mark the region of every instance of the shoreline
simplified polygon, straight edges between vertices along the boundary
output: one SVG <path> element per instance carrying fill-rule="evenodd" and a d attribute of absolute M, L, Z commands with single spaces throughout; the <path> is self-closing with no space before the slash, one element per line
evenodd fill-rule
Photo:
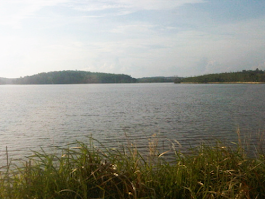
<path fill-rule="evenodd" d="M 265 82 L 180 82 L 180 84 L 265 84 Z"/>

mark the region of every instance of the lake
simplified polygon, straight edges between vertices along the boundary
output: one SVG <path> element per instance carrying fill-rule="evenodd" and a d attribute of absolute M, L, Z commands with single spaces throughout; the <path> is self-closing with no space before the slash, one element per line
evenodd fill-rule
<path fill-rule="evenodd" d="M 178 148 L 198 145 L 203 140 L 223 139 L 230 142 L 238 140 L 236 132 L 239 127 L 242 136 L 247 137 L 251 144 L 256 145 L 256 135 L 265 132 L 265 84 L 188 84 L 154 83 L 152 84 L 93 84 L 71 85 L 0 85 L 0 137 L 1 141 L 0 152 L 0 159 L 5 161 L 6 145 L 10 157 L 17 159 L 32 154 L 31 150 L 40 150 L 40 148 L 63 147 L 76 140 L 83 141 L 88 141 L 88 137 L 91 136 L 109 147 L 116 148 L 124 144 L 134 144 L 141 150 L 145 149 L 150 138 L 159 139 L 159 149 L 164 150 L 174 142 Z M 183 147 L 178 146 L 174 140 L 178 141 Z"/>

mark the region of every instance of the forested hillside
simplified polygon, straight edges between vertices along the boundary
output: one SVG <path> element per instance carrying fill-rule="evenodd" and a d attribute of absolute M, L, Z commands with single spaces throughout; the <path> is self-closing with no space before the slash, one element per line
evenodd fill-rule
<path fill-rule="evenodd" d="M 55 71 L 57 72 L 40 73 L 35 75 L 29 76 L 27 76 L 20 78 L 13 79 L 12 83 L 15 84 L 77 84 L 96 83 L 132 83 L 136 82 L 136 79 L 128 75 L 120 74 L 98 73 L 89 72 L 85 71 Z"/>
<path fill-rule="evenodd" d="M 209 74 L 200 76 L 192 77 L 188 77 L 181 80 L 180 82 L 176 82 L 174 83 L 179 83 L 181 82 L 186 83 L 190 82 L 193 83 L 205 83 L 218 82 L 222 83 L 229 82 L 265 82 L 265 71 L 264 71 L 257 69 L 255 70 L 244 70 L 240 72 L 221 73 L 217 74 Z"/>
<path fill-rule="evenodd" d="M 4 78 L 0 77 L 0 84 L 12 84 L 12 83 L 14 79 L 8 78 Z"/>
<path fill-rule="evenodd" d="M 70 70 L 66 71 L 57 71 L 53 72 L 41 73 L 35 75 L 18 78 L 6 78 L 0 77 L 0 84 L 77 84 L 100 83 L 151 83 L 158 82 L 162 83 L 165 82 L 170 82 L 179 81 L 183 78 L 179 77 L 165 77 L 161 76 L 157 77 L 146 77 L 137 79 L 125 74 L 119 74 L 101 73 L 97 72 L 79 71 L 73 71 Z"/>
<path fill-rule="evenodd" d="M 139 78 L 137 79 L 137 83 L 158 83 L 169 82 L 173 82 L 177 80 L 178 78 L 178 80 L 182 78 L 178 77 L 170 77 L 159 76 L 155 77 L 147 77 Z"/>

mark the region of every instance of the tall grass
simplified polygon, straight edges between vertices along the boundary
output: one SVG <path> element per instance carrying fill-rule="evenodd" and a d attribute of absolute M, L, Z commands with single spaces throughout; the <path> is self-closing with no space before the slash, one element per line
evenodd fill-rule
<path fill-rule="evenodd" d="M 169 161 L 163 156 L 167 153 L 160 153 L 156 148 L 156 142 L 149 142 L 149 148 L 150 154 L 146 155 L 140 154 L 136 147 L 124 147 L 118 150 L 101 147 L 95 147 L 93 143 L 97 141 L 91 141 L 88 145 L 81 142 L 76 142 L 74 147 L 69 147 L 62 150 L 60 154 L 56 153 L 46 153 L 43 149 L 39 152 L 34 152 L 33 156 L 27 158 L 22 165 L 18 166 L 10 161 L 7 152 L 7 162 L 0 175 L 0 198 L 59 198 L 83 199 L 90 198 L 130 198 L 134 199 L 139 198 L 236 198 L 265 198 L 265 155 L 259 152 L 256 157 L 248 157 L 239 143 L 234 149 L 218 141 L 213 145 L 202 144 L 198 147 L 191 149 L 189 153 L 185 154 L 175 151 Z"/>

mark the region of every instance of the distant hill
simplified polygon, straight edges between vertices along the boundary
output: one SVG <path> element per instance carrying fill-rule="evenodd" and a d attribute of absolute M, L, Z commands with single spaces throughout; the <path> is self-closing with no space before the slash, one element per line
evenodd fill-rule
<path fill-rule="evenodd" d="M 128 75 L 122 74 L 101 73 L 97 72 L 80 71 L 67 70 L 63 71 L 45 72 L 29 76 L 17 78 L 6 78 L 0 77 L 0 84 L 79 84 L 102 83 L 153 83 L 158 82 L 156 83 L 180 81 L 183 79 L 180 77 L 166 77 L 162 76 L 152 77 L 145 77 L 136 79 Z"/>
<path fill-rule="evenodd" d="M 192 77 L 183 78 L 182 80 L 177 82 L 175 80 L 175 83 L 226 83 L 224 82 L 238 83 L 243 82 L 241 83 L 248 82 L 265 82 L 265 71 L 259 70 L 258 68 L 255 70 L 244 70 L 240 72 L 221 73 L 217 74 L 210 74 Z"/>
<path fill-rule="evenodd" d="M 74 71 L 68 70 L 66 71 L 57 71 L 53 72 L 41 73 L 35 75 L 18 78 L 11 79 L 5 78 L 0 78 L 0 84 L 77 84 L 98 83 L 135 83 L 136 79 L 128 75 L 122 74 L 99 73 L 98 73 L 83 71 Z"/>
<path fill-rule="evenodd" d="M 156 76 L 157 77 L 147 77 L 139 78 L 137 79 L 137 83 L 155 83 L 170 82 L 180 81 L 183 78 L 179 77 L 175 77 L 171 76 L 173 77 Z"/>
<path fill-rule="evenodd" d="M 14 80 L 13 78 L 6 78 L 0 77 L 0 84 L 12 84 Z"/>

